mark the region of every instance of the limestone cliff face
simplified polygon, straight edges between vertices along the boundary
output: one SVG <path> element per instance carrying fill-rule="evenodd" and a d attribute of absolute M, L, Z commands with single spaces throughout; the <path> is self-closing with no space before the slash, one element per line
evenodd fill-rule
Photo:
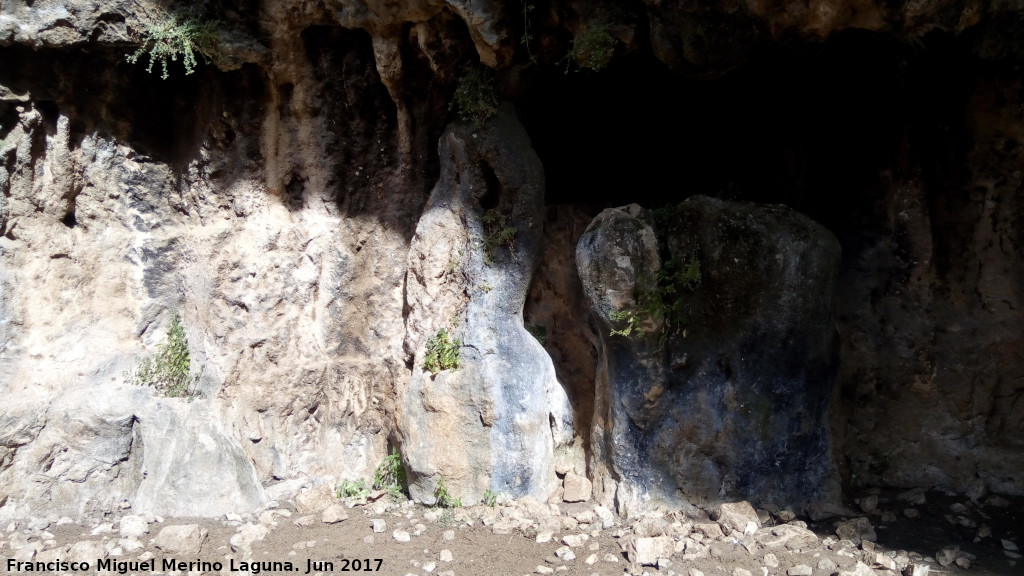
<path fill-rule="evenodd" d="M 430 502 L 435 479 L 444 475 L 469 503 L 488 490 L 547 497 L 569 469 L 592 477 L 599 499 L 657 493 L 636 472 L 653 466 L 670 489 L 711 502 L 723 485 L 729 497 L 785 496 L 799 489 L 792 470 L 778 477 L 751 454 L 715 455 L 699 429 L 645 427 L 643 464 L 621 466 L 630 445 L 612 447 L 618 427 L 699 407 L 685 387 L 700 380 L 715 394 L 728 392 L 708 379 L 650 364 L 669 391 L 649 409 L 638 400 L 639 380 L 618 368 L 651 355 L 609 337 L 608 307 L 589 310 L 576 246 L 589 220 L 604 209 L 642 202 L 648 209 L 701 192 L 792 206 L 832 231 L 842 247 L 834 305 L 839 337 L 838 365 L 817 360 L 813 388 L 792 388 L 799 402 L 771 396 L 758 420 L 715 395 L 737 434 L 761 434 L 776 453 L 794 433 L 812 447 L 818 488 L 833 468 L 847 485 L 882 483 L 1024 493 L 1024 455 L 1022 151 L 1020 8 L 1009 2 L 698 2 L 694 1 L 505 3 L 494 0 L 287 1 L 231 0 L 189 3 L 195 14 L 216 22 L 216 50 L 189 75 L 174 61 L 167 81 L 124 60 L 175 7 L 165 3 L 36 0 L 0 4 L 0 517 L 91 513 L 125 506 L 161 514 L 210 515 L 254 506 L 345 478 L 368 477 L 392 446 L 402 448 L 414 498 Z M 843 73 L 863 75 L 844 90 L 811 92 L 811 102 L 764 131 L 754 101 L 709 98 L 693 115 L 754 125 L 708 132 L 730 137 L 729 146 L 691 145 L 721 151 L 723 176 L 698 181 L 695 168 L 671 173 L 672 189 L 652 189 L 630 157 L 673 170 L 680 159 L 650 146 L 656 139 L 602 140 L 630 123 L 615 102 L 590 114 L 589 104 L 625 88 L 643 91 L 651 131 L 682 108 L 655 85 L 638 88 L 635 77 L 673 78 L 738 94 L 762 94 L 764 84 L 739 80 L 748 68 L 785 78 L 806 47 L 826 65 L 807 74 L 823 82 L 843 45 L 857 55 Z M 124 374 L 159 347 L 174 314 L 182 316 L 200 392 L 191 403 L 131 384 Z M 463 122 L 451 104 L 462 76 L 481 67 L 494 70 L 494 101 L 504 100 L 498 118 Z M 444 324 L 463 340 L 463 370 L 432 375 L 421 370 L 426 340 Z M 621 245 L 587 252 L 594 263 L 635 248 L 650 278 L 669 257 L 639 229 Z M 512 248 L 483 263 L 484 213 L 497 208 L 519 232 Z M 586 149 L 602 168 L 631 179 L 595 182 L 566 159 Z M 580 122 L 565 130 L 549 114 L 562 90 L 574 91 Z M 617 309 L 635 297 L 636 274 L 607 284 Z M 682 436 L 688 448 L 674 462 L 665 460 L 665 438 Z M 673 132 L 667 142 L 694 140 L 696 120 Z M 824 311 L 814 326 L 823 340 L 835 327 Z M 735 390 L 755 390 L 751 368 L 734 382 Z M 809 289 L 826 300 L 832 284 L 821 278 Z M 548 330 L 540 344 L 525 330 L 525 323 Z"/>

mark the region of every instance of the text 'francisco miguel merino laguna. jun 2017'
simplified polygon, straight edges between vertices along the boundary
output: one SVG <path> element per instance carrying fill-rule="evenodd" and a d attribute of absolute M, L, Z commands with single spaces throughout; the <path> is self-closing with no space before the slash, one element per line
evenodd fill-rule
<path fill-rule="evenodd" d="M 241 561 L 229 559 L 226 566 L 223 562 L 198 560 L 184 561 L 171 558 L 142 561 L 123 561 L 107 558 L 91 562 L 58 560 L 48 561 L 19 561 L 12 559 L 6 559 L 6 570 L 11 573 L 52 573 L 56 572 L 107 573 L 123 574 L 140 572 L 197 571 L 218 573 L 226 569 L 230 572 L 236 572 L 253 574 L 283 572 L 306 574 L 317 572 L 378 572 L 383 564 L 383 559 L 344 559 L 336 561 L 315 561 L 308 558 L 305 562 L 293 563 L 289 561 Z"/>

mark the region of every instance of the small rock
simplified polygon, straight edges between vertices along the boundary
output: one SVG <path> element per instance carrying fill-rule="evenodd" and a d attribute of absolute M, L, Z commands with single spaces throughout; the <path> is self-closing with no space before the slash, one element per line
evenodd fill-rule
<path fill-rule="evenodd" d="M 563 544 L 571 547 L 575 547 L 582 546 L 590 537 L 586 534 L 571 534 L 563 537 L 562 540 Z"/>
<path fill-rule="evenodd" d="M 238 533 L 232 536 L 229 541 L 232 551 L 243 554 L 251 554 L 251 543 L 262 540 L 269 534 L 270 530 L 265 524 L 255 524 L 247 523 L 240 527 Z"/>
<path fill-rule="evenodd" d="M 373 535 L 371 534 L 372 535 L 365 536 L 363 539 L 363 543 L 368 545 L 372 545 L 373 544 L 375 539 Z"/>
<path fill-rule="evenodd" d="M 873 541 L 877 540 L 877 536 L 869 520 L 862 517 L 839 523 L 836 529 L 836 533 L 840 539 L 850 540 L 856 545 L 864 540 Z"/>
<path fill-rule="evenodd" d="M 588 565 L 592 565 L 597 562 L 599 556 L 595 553 L 596 554 L 592 554 L 586 558 L 585 563 Z"/>
<path fill-rule="evenodd" d="M 817 565 L 818 569 L 828 575 L 835 573 L 838 569 L 838 564 L 830 558 L 821 558 Z"/>
<path fill-rule="evenodd" d="M 857 503 L 861 509 L 865 513 L 870 513 L 877 509 L 878 501 L 878 495 L 870 495 L 861 498 L 857 500 Z"/>
<path fill-rule="evenodd" d="M 776 555 L 772 553 L 767 553 L 763 558 L 763 562 L 765 566 L 772 568 L 778 567 L 779 563 Z"/>
<path fill-rule="evenodd" d="M 900 501 L 905 501 L 913 505 L 923 505 L 926 501 L 925 491 L 919 487 L 901 493 L 896 496 Z"/>
<path fill-rule="evenodd" d="M 12 559 L 16 561 L 27 562 L 31 561 L 35 556 L 37 552 L 36 546 L 32 546 L 28 545 L 19 549 L 13 554 Z"/>
<path fill-rule="evenodd" d="M 787 574 L 790 576 L 812 576 L 813 571 L 812 571 L 811 567 L 803 564 L 799 564 L 787 570 Z"/>
<path fill-rule="evenodd" d="M 592 493 L 592 484 L 590 480 L 583 476 L 579 475 L 574 472 L 568 472 L 563 481 L 563 485 L 564 491 L 561 499 L 566 502 L 584 502 L 590 500 Z"/>
<path fill-rule="evenodd" d="M 650 516 L 646 516 L 635 523 L 633 530 L 638 537 L 654 537 L 667 535 L 666 530 L 668 530 L 668 524 L 663 518 Z"/>
<path fill-rule="evenodd" d="M 371 522 L 372 531 L 375 533 L 384 533 L 387 528 L 387 524 L 385 520 L 381 519 L 373 519 Z"/>
<path fill-rule="evenodd" d="M 595 513 L 602 523 L 602 528 L 607 529 L 614 526 L 614 514 L 608 509 L 601 505 L 599 505 L 594 508 Z"/>
<path fill-rule="evenodd" d="M 955 564 L 961 568 L 966 570 L 970 568 L 973 561 L 968 557 L 962 555 L 957 557 L 954 561 Z"/>
<path fill-rule="evenodd" d="M 1004 550 L 1014 552 L 1020 551 L 1018 547 L 1013 541 L 1005 539 L 1000 540 L 1002 546 Z"/>
<path fill-rule="evenodd" d="M 447 549 L 442 549 L 439 554 L 439 560 L 442 562 L 450 562 L 454 559 L 451 551 Z"/>
<path fill-rule="evenodd" d="M 334 504 L 329 506 L 322 512 L 321 521 L 326 524 L 334 524 L 348 519 L 349 517 L 347 512 L 344 506 L 339 504 Z"/>
<path fill-rule="evenodd" d="M 927 564 L 921 563 L 914 563 L 909 565 L 904 571 L 904 576 L 928 576 L 931 567 Z"/>
<path fill-rule="evenodd" d="M 393 533 L 393 538 L 398 542 L 408 542 L 412 539 L 408 532 L 401 530 L 394 530 Z"/>
<path fill-rule="evenodd" d="M 163 527 L 154 540 L 154 545 L 159 549 L 169 552 L 185 555 L 194 555 L 199 553 L 208 534 L 207 530 L 195 524 L 175 525 Z"/>
<path fill-rule="evenodd" d="M 935 558 L 937 562 L 941 566 L 946 567 L 952 564 L 956 558 L 959 552 L 959 547 L 955 546 L 947 547 L 940 550 L 936 553 Z"/>
<path fill-rule="evenodd" d="M 93 541 L 79 541 L 72 545 L 67 553 L 66 559 L 72 562 L 87 562 L 92 563 L 107 556 L 107 552 L 104 548 L 102 543 L 98 541 Z"/>
<path fill-rule="evenodd" d="M 700 570 L 692 567 L 688 569 L 688 576 L 704 576 L 704 573 Z"/>
<path fill-rule="evenodd" d="M 576 559 L 575 553 L 567 546 L 562 546 L 555 551 L 555 556 L 562 559 L 562 560 L 569 561 Z"/>
<path fill-rule="evenodd" d="M 693 525 L 694 532 L 695 531 L 702 534 L 707 537 L 715 539 L 720 539 L 724 538 L 724 534 L 718 523 L 702 523 Z"/>
<path fill-rule="evenodd" d="M 839 576 L 876 576 L 875 572 L 872 568 L 861 562 L 857 562 L 853 568 L 839 572 Z"/>
<path fill-rule="evenodd" d="M 534 572 L 538 574 L 550 574 L 554 573 L 554 569 L 543 565 L 539 565 L 535 568 Z"/>
<path fill-rule="evenodd" d="M 433 572 L 436 567 L 436 563 L 432 561 L 431 561 L 424 563 L 421 567 L 422 570 L 428 573 L 429 573 Z"/>
<path fill-rule="evenodd" d="M 337 502 L 334 490 L 326 484 L 322 484 L 302 491 L 295 497 L 294 502 L 299 513 L 305 514 L 323 510 Z"/>
<path fill-rule="evenodd" d="M 733 576 L 753 576 L 751 572 L 748 570 L 741 568 L 736 567 L 732 572 Z"/>
<path fill-rule="evenodd" d="M 313 515 L 299 516 L 292 524 L 298 527 L 309 527 L 315 524 L 315 516 Z"/>
<path fill-rule="evenodd" d="M 141 541 L 133 538 L 123 538 L 118 541 L 118 545 L 125 553 L 131 554 L 143 549 L 144 547 Z"/>
<path fill-rule="evenodd" d="M 650 538 L 635 538 L 629 541 L 626 547 L 626 551 L 630 561 L 637 564 L 653 566 L 657 564 L 658 559 L 662 557 L 669 557 L 674 553 L 675 543 L 671 537 L 663 536 Z"/>
<path fill-rule="evenodd" d="M 122 538 L 138 538 L 149 533 L 148 524 L 141 516 L 130 515 L 122 517 L 119 526 L 119 532 Z"/>
<path fill-rule="evenodd" d="M 893 571 L 896 569 L 896 564 L 894 560 L 883 554 L 877 553 L 874 558 L 873 563 L 873 567 Z"/>
<path fill-rule="evenodd" d="M 907 508 L 903 510 L 904 516 L 910 519 L 915 519 L 920 517 L 920 514 L 918 510 L 913 508 Z"/>
<path fill-rule="evenodd" d="M 534 540 L 538 543 L 545 543 L 550 541 L 553 537 L 553 532 L 549 531 L 545 531 L 543 532 L 539 532 Z"/>
<path fill-rule="evenodd" d="M 448 541 L 453 541 L 455 537 L 455 533 L 454 530 L 448 530 L 443 533 L 443 540 Z"/>
<path fill-rule="evenodd" d="M 759 518 L 751 505 L 745 501 L 723 504 L 718 508 L 713 516 L 716 521 L 720 524 L 725 532 L 729 532 L 733 530 L 743 533 L 747 528 L 748 523 L 754 523 L 755 529 L 760 526 Z"/>

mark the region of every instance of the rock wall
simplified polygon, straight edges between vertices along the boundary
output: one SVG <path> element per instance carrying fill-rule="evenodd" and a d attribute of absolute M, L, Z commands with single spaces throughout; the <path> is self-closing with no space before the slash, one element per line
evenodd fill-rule
<path fill-rule="evenodd" d="M 1008 2 L 752 2 L 537 3 L 534 10 L 495 1 L 207 1 L 187 6 L 216 24 L 216 51 L 189 76 L 173 61 L 167 81 L 125 61 L 172 3 L 6 1 L 0 8 L 0 516 L 97 514 L 120 506 L 169 515 L 215 514 L 328 490 L 342 478 L 369 477 L 391 447 L 402 448 L 414 498 L 428 502 L 441 475 L 469 503 L 491 490 L 545 498 L 563 482 L 593 479 L 596 498 L 627 510 L 647 495 L 676 502 L 747 496 L 781 504 L 814 495 L 834 496 L 828 476 L 834 465 L 846 484 L 934 485 L 958 491 L 1024 493 L 1024 383 L 1021 372 L 1022 152 L 1020 7 Z M 598 208 L 625 206 L 647 192 L 634 187 L 607 194 L 545 178 L 543 126 L 519 121 L 525 107 L 543 107 L 550 87 L 580 79 L 583 99 L 602 91 L 594 51 L 602 45 L 610 69 L 660 70 L 724 86 L 768 44 L 827 53 L 854 27 L 900 43 L 880 85 L 870 85 L 842 114 L 874 101 L 870 89 L 908 95 L 901 108 L 857 116 L 866 126 L 890 128 L 843 146 L 826 129 L 779 130 L 779 162 L 748 158 L 755 146 L 725 147 L 733 174 L 784 166 L 766 186 L 719 195 L 793 206 L 835 233 L 843 249 L 834 303 L 841 340 L 838 369 L 830 351 L 832 319 L 825 300 L 832 282 L 824 264 L 803 271 L 816 304 L 785 323 L 708 332 L 717 315 L 668 340 L 661 355 L 654 321 L 637 324 L 646 336 L 630 344 L 611 335 L 610 312 L 625 306 L 668 260 L 683 262 L 691 239 L 659 246 L 660 225 L 620 210 L 623 243 L 593 247 L 577 262 L 575 241 Z M 200 392 L 191 403 L 131 384 L 125 374 L 160 346 L 175 312 L 182 316 Z M 509 100 L 495 120 L 465 124 L 451 104 L 461 76 L 482 66 L 495 69 L 494 97 Z M 462 340 L 460 371 L 422 371 L 426 340 L 444 325 Z M 596 266 L 618 271 L 616 255 L 629 258 L 634 271 L 599 279 L 606 297 L 594 321 L 585 314 L 583 283 Z M 493 208 L 516 228 L 515 242 L 481 252 Z M 788 345 L 787 371 L 745 350 L 765 340 Z M 739 318 L 782 314 L 770 289 Z M 815 231 L 810 254 L 831 263 L 836 246 Z M 595 147 L 642 147 L 640 142 L 602 142 L 599 129 L 585 132 Z M 740 251 L 742 243 L 701 237 L 700 245 Z M 616 121 L 611 109 L 586 118 L 587 127 Z M 791 446 L 814 466 L 795 476 Z M 543 347 L 523 327 L 527 324 L 550 328 Z M 729 132 L 735 142 L 767 142 L 755 132 Z M 714 347 L 727 361 L 690 365 Z M 772 418 L 742 411 L 757 403 L 773 406 Z M 812 113 L 827 116 L 833 94 L 813 92 L 824 100 Z M 640 105 L 666 111 L 676 103 L 654 97 Z M 700 115 L 736 115 L 710 101 Z M 679 201 L 695 192 L 680 172 Z M 768 238 L 788 242 L 806 223 Z M 872 54 L 854 63 L 870 72 L 879 61 Z M 763 390 L 753 372 L 780 376 Z M 834 463 L 829 461 L 826 417 L 830 417 Z M 838 370 L 828 415 L 828 377 Z M 600 156 L 622 174 L 635 168 Z"/>
<path fill-rule="evenodd" d="M 547 499 L 559 484 L 555 471 L 555 452 L 565 452 L 573 439 L 572 414 L 565 391 L 556 378 L 551 359 L 524 326 L 522 313 L 529 282 L 537 262 L 543 223 L 543 170 L 509 105 L 483 129 L 467 124 L 453 125 L 443 134 L 439 148 L 442 160 L 441 175 L 417 227 L 410 251 L 407 298 L 410 308 L 407 346 L 415 351 L 412 375 L 403 394 L 401 429 L 410 474 L 410 493 L 415 499 L 433 504 L 436 485 L 441 478 L 468 502 L 479 502 L 486 491 Z M 423 368 L 427 340 L 443 328 L 461 343 L 458 367 L 434 374 Z M 494 242 L 502 229 L 514 230 L 508 242 Z"/>
<path fill-rule="evenodd" d="M 664 212 L 644 216 L 639 206 L 608 210 L 597 217 L 580 239 L 577 256 L 581 280 L 601 329 L 601 373 L 597 385 L 598 406 L 593 431 L 593 454 L 618 482 L 616 500 L 621 511 L 635 510 L 649 498 L 678 500 L 681 496 L 704 506 L 724 499 L 749 499 L 775 506 L 828 500 L 831 460 L 826 413 L 838 363 L 833 303 L 840 247 L 832 234 L 809 219 L 783 207 L 766 207 L 695 196 Z M 836 481 L 831 497 L 839 496 Z"/>

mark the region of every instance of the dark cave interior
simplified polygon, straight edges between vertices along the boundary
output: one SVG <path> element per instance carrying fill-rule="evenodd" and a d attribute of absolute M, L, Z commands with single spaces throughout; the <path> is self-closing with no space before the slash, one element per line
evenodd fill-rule
<path fill-rule="evenodd" d="M 787 204 L 824 224 L 844 240 L 872 225 L 871 205 L 880 192 L 883 174 L 892 174 L 911 164 L 922 167 L 924 183 L 951 191 L 963 181 L 964 116 L 977 59 L 951 35 L 934 32 L 912 47 L 881 34 L 850 30 L 819 44 L 761 45 L 746 64 L 715 79 L 688 79 L 674 73 L 648 55 L 636 54 L 615 62 L 599 73 L 551 68 L 536 71 L 528 90 L 517 102 L 521 117 L 546 168 L 548 204 L 595 203 L 606 207 L 631 201 L 653 208 L 697 194 L 730 199 Z"/>

